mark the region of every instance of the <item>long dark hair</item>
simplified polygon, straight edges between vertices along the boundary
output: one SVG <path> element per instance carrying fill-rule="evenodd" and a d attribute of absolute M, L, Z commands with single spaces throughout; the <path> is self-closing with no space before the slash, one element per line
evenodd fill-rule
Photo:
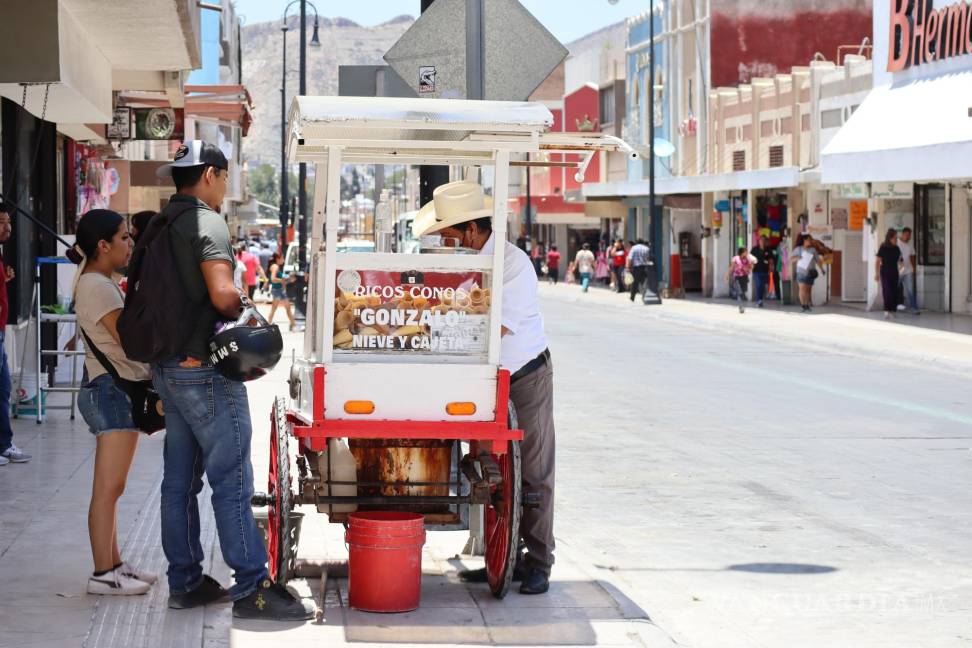
<path fill-rule="evenodd" d="M 886 234 L 884 244 L 887 245 L 892 245 L 892 238 L 897 237 L 897 232 L 895 228 L 889 228 Z"/>
<path fill-rule="evenodd" d="M 84 259 L 93 260 L 97 259 L 98 243 L 103 240 L 110 242 L 124 222 L 123 217 L 115 211 L 104 209 L 95 209 L 89 211 L 82 216 L 77 227 L 75 247 L 67 250 L 66 255 L 73 263 L 80 264 Z"/>

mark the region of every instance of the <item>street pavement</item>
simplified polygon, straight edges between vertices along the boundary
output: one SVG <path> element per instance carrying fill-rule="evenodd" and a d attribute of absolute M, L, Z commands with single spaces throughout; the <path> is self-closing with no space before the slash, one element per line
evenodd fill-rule
<path fill-rule="evenodd" d="M 347 609 L 346 580 L 329 579 L 324 623 L 280 624 L 233 621 L 228 604 L 191 612 L 167 611 L 164 579 L 148 596 L 122 600 L 83 595 L 90 562 L 85 523 L 94 445 L 82 422 L 57 418 L 41 426 L 16 420 L 16 441 L 36 456 L 32 463 L 0 467 L 0 646 L 308 646 L 352 644 L 620 645 L 714 647 L 969 646 L 972 642 L 972 567 L 968 560 L 972 512 L 972 413 L 967 383 L 972 367 L 972 338 L 966 335 L 862 318 L 832 312 L 807 316 L 769 309 L 739 315 L 734 306 L 682 301 L 649 308 L 603 290 L 582 295 L 575 286 L 541 287 L 541 298 L 553 355 L 558 442 L 557 559 L 550 595 L 493 600 L 483 588 L 459 583 L 455 570 L 479 561 L 459 554 L 464 532 L 430 532 L 424 556 L 423 606 L 413 614 L 373 615 Z M 143 568 L 165 571 L 158 540 L 158 495 L 163 437 L 156 435 L 141 443 L 118 517 L 124 555 Z M 257 489 L 265 489 L 270 402 L 286 390 L 287 361 L 273 375 L 250 384 Z M 310 563 L 344 559 L 342 528 L 306 510 L 299 555 Z M 205 498 L 203 533 L 209 571 L 228 584 Z M 292 580 L 296 592 L 316 598 L 319 579 Z M 287 333 L 288 348 L 300 346 L 300 335 Z"/>

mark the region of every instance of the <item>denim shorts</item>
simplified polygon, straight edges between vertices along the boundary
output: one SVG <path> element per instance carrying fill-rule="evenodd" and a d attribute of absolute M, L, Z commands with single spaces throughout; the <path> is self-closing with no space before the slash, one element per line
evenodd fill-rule
<path fill-rule="evenodd" d="M 83 418 L 88 425 L 90 432 L 96 436 L 117 431 L 138 431 L 132 417 L 132 406 L 130 398 L 117 387 L 110 374 L 102 374 L 81 387 L 78 397 L 78 408 Z"/>

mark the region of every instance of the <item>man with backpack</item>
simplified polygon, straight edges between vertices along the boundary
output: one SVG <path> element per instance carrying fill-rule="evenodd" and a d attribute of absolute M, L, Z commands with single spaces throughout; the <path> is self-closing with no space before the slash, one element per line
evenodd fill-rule
<path fill-rule="evenodd" d="M 228 594 L 218 582 L 203 573 L 198 502 L 204 473 L 210 486 L 217 531 L 224 560 L 234 571 L 235 584 L 229 590 L 235 617 L 293 621 L 311 618 L 314 614 L 282 586 L 269 581 L 264 542 L 252 514 L 253 474 L 250 456 L 251 425 L 247 392 L 242 382 L 231 380 L 218 373 L 209 359 L 208 343 L 218 322 L 236 319 L 241 311 L 241 297 L 233 282 L 234 257 L 227 225 L 218 212 L 226 192 L 228 163 L 222 152 L 213 145 L 196 139 L 183 144 L 172 163 L 160 167 L 159 177 L 171 177 L 178 191 L 141 237 L 130 266 L 129 293 L 118 327 L 127 355 L 153 362 L 153 381 L 165 406 L 166 428 L 161 504 L 163 550 L 168 560 L 169 608 L 192 608 L 223 599 Z"/>

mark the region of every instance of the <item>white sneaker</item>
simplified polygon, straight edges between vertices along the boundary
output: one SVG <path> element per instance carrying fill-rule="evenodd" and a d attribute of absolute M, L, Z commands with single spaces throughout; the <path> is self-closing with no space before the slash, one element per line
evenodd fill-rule
<path fill-rule="evenodd" d="M 149 583 L 134 579 L 122 574 L 118 568 L 100 576 L 90 576 L 87 585 L 87 593 L 98 595 L 139 595 L 147 593 L 151 587 Z"/>
<path fill-rule="evenodd" d="M 121 566 L 118 567 L 118 571 L 124 576 L 149 584 L 154 584 L 158 579 L 157 575 L 150 573 L 141 571 L 132 566 L 128 562 L 123 562 Z"/>
<path fill-rule="evenodd" d="M 18 463 L 28 462 L 33 456 L 23 451 L 13 444 L 6 450 L 2 454 L 2 456 L 11 462 Z"/>
<path fill-rule="evenodd" d="M 10 463 L 9 459 L 1 455 L 0 456 L 0 466 L 6 465 L 6 464 Z"/>

